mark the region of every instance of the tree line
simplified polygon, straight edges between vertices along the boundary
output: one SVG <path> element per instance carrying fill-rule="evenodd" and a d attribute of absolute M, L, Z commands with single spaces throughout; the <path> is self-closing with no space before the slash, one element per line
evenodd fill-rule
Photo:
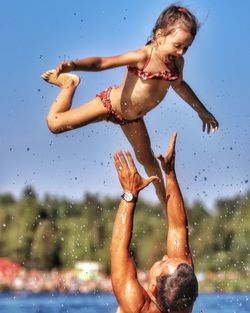
<path fill-rule="evenodd" d="M 101 262 L 108 273 L 110 269 L 109 250 L 113 224 L 120 198 L 104 197 L 94 194 L 86 193 L 81 201 L 70 201 L 69 199 L 52 196 L 47 193 L 41 201 L 32 186 L 28 186 L 23 191 L 21 197 L 17 200 L 10 193 L 0 194 L 0 257 L 7 257 L 14 261 L 18 262 L 27 268 L 45 269 L 58 268 L 72 268 L 76 261 L 89 260 Z M 235 196 L 229 199 L 218 199 L 212 212 L 208 211 L 202 203 L 197 201 L 187 208 L 191 245 L 197 271 L 239 271 L 244 273 L 249 270 L 248 265 L 250 229 L 250 191 L 243 194 Z M 164 214 L 159 205 L 140 200 L 136 208 L 133 238 L 130 248 L 132 254 L 138 267 L 143 270 L 147 269 L 166 252 L 165 240 L 167 231 Z"/>

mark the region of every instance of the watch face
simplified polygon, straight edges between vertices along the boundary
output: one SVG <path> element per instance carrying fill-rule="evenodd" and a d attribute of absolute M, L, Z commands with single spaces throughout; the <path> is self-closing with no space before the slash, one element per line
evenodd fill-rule
<path fill-rule="evenodd" d="M 128 202 L 133 200 L 133 194 L 130 192 L 125 192 L 124 197 L 125 200 L 128 201 Z"/>

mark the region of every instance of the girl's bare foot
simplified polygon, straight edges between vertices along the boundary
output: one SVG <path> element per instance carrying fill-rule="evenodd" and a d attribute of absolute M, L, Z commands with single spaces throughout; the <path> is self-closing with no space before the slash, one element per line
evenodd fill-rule
<path fill-rule="evenodd" d="M 49 83 L 57 86 L 63 89 L 73 87 L 77 88 L 76 87 L 79 85 L 80 81 L 80 77 L 76 75 L 72 74 L 65 73 L 61 74 L 58 76 L 56 76 L 56 72 L 53 68 L 53 70 L 50 70 L 42 74 L 41 76 L 45 81 Z"/>

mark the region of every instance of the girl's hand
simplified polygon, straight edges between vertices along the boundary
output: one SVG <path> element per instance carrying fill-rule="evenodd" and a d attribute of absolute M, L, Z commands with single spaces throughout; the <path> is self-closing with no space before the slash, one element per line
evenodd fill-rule
<path fill-rule="evenodd" d="M 131 192 L 136 196 L 138 196 L 139 192 L 147 186 L 152 182 L 157 180 L 161 180 L 156 176 L 152 176 L 146 179 L 140 176 L 129 151 L 124 152 L 126 153 L 127 161 L 124 155 L 120 150 L 119 152 L 114 154 L 114 162 L 118 175 L 121 184 L 124 191 L 124 192 L 128 192 L 127 191 Z"/>
<path fill-rule="evenodd" d="M 74 62 L 72 61 L 65 61 L 61 63 L 56 67 L 56 71 L 55 74 L 57 78 L 61 73 L 66 73 L 72 71 L 76 69 L 76 66 Z"/>
<path fill-rule="evenodd" d="M 215 117 L 208 111 L 203 111 L 199 113 L 198 114 L 201 119 L 203 123 L 202 129 L 204 133 L 205 129 L 209 135 L 210 131 L 214 132 L 218 130 L 219 124 Z"/>

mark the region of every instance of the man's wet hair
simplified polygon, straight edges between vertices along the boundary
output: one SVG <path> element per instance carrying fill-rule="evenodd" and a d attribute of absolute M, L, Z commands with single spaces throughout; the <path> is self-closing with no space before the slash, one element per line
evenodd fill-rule
<path fill-rule="evenodd" d="M 179 311 L 186 309 L 192 305 L 195 301 L 198 295 L 198 282 L 193 269 L 192 266 L 185 263 L 180 263 L 177 267 L 172 275 L 162 275 L 157 278 L 157 293 L 156 297 L 157 301 L 162 309 L 166 312 Z"/>

